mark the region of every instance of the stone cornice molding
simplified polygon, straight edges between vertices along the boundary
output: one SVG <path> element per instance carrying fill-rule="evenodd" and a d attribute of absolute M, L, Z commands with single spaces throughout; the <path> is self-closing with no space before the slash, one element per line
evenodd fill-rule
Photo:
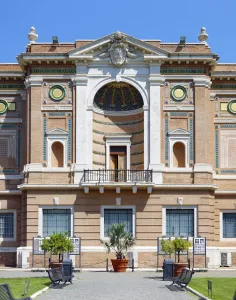
<path fill-rule="evenodd" d="M 195 109 L 194 105 L 164 105 L 163 107 L 163 111 L 194 111 Z"/>

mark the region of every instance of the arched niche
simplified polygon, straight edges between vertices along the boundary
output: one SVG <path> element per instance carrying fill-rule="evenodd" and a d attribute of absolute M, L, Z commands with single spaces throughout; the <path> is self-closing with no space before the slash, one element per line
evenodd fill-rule
<path fill-rule="evenodd" d="M 62 143 L 58 141 L 57 141 L 52 144 L 51 155 L 51 166 L 54 167 L 64 167 L 64 147 Z"/>
<path fill-rule="evenodd" d="M 185 162 L 185 145 L 181 142 L 176 142 L 173 146 L 173 167 L 176 168 L 182 168 L 186 167 Z"/>

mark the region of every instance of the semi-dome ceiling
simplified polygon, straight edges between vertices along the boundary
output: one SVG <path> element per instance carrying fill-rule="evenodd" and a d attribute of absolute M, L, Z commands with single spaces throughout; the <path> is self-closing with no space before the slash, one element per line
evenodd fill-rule
<path fill-rule="evenodd" d="M 94 106 L 100 109 L 107 111 L 126 111 L 135 110 L 143 107 L 143 100 L 141 95 L 139 91 L 131 85 L 123 82 L 112 82 L 102 87 L 96 94 L 94 100 Z"/>

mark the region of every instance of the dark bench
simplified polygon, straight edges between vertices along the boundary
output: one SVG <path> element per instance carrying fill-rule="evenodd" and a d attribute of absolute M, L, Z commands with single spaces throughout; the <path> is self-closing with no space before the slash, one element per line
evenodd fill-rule
<path fill-rule="evenodd" d="M 67 265 L 66 267 L 58 268 L 49 269 L 47 270 L 49 278 L 50 278 L 51 282 L 55 285 L 60 283 L 61 281 L 65 283 L 68 282 L 72 283 L 72 273 L 67 267 L 66 269 Z"/>
<path fill-rule="evenodd" d="M 192 271 L 187 269 L 182 269 L 181 275 L 176 277 L 173 277 L 172 279 L 173 281 L 171 285 L 176 284 L 180 286 L 181 287 L 186 287 L 190 282 L 194 273 L 193 269 Z"/>
<path fill-rule="evenodd" d="M 3 300 L 32 300 L 31 297 L 29 297 L 18 299 L 14 298 L 11 292 L 10 288 L 8 284 L 1 284 L 0 287 L 0 299 Z"/>

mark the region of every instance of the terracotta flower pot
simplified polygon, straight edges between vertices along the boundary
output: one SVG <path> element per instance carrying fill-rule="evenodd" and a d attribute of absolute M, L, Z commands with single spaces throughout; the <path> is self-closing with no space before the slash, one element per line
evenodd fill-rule
<path fill-rule="evenodd" d="M 111 259 L 112 264 L 114 272 L 126 272 L 126 270 L 128 266 L 128 260 L 124 259 Z"/>
<path fill-rule="evenodd" d="M 62 267 L 62 263 L 56 262 L 50 262 L 49 267 L 49 268 L 53 269 L 56 268 L 61 268 Z"/>
<path fill-rule="evenodd" d="M 174 263 L 174 277 L 179 276 L 181 274 L 182 270 L 183 269 L 188 267 L 188 264 L 186 263 Z"/>

